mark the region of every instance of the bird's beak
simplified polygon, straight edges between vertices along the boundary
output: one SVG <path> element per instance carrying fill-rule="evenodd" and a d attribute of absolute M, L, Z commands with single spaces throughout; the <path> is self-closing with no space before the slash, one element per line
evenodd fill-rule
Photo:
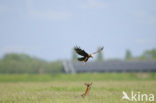
<path fill-rule="evenodd" d="M 93 55 L 91 55 L 91 58 L 93 58 Z"/>

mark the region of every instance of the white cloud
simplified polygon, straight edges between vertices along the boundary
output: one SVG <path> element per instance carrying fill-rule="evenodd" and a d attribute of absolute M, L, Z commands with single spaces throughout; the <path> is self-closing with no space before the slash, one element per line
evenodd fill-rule
<path fill-rule="evenodd" d="M 135 14 L 138 19 L 139 22 L 146 24 L 156 24 L 156 16 L 149 13 L 145 11 L 137 11 Z"/>
<path fill-rule="evenodd" d="M 144 17 L 148 14 L 144 11 L 138 11 L 137 13 L 136 11 L 136 16 L 139 17 Z"/>
<path fill-rule="evenodd" d="M 30 12 L 31 16 L 34 16 L 32 17 L 41 19 L 52 20 L 64 20 L 70 18 L 71 14 L 67 12 L 63 11 L 58 11 L 60 12 L 56 11 L 40 11 L 34 10 Z"/>
<path fill-rule="evenodd" d="M 83 0 L 86 2 L 82 4 L 81 7 L 82 8 L 107 8 L 108 6 L 108 4 L 102 1 L 96 0 L 86 0 L 88 1 Z"/>
<path fill-rule="evenodd" d="M 1 5 L 0 6 L 0 14 L 5 12 L 6 10 L 7 12 L 7 8 L 5 6 Z"/>
<path fill-rule="evenodd" d="M 147 38 L 139 38 L 134 41 L 138 44 L 142 44 L 141 45 L 153 43 L 153 39 Z"/>
<path fill-rule="evenodd" d="M 33 6 L 32 0 L 27 0 L 27 3 L 28 11 L 31 17 L 39 19 L 54 20 L 65 20 L 70 18 L 71 17 L 71 13 L 67 11 L 61 11 L 49 10 L 51 11 L 46 10 L 42 11 L 37 9 Z"/>

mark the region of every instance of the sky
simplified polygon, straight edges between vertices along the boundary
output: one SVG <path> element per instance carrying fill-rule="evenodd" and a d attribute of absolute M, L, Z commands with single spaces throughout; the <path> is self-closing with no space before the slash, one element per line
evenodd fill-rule
<path fill-rule="evenodd" d="M 71 57 L 72 50 L 74 46 L 79 46 L 85 50 L 90 53 L 95 51 L 99 46 L 104 46 L 103 54 L 105 59 L 112 58 L 124 58 L 126 49 L 129 49 L 132 53 L 132 55 L 137 56 L 141 55 L 144 51 L 149 49 L 156 48 L 156 0 L 0 0 L 0 57 L 2 57 L 7 53 L 23 53 L 38 57 L 50 61 L 62 59 L 70 59 Z"/>

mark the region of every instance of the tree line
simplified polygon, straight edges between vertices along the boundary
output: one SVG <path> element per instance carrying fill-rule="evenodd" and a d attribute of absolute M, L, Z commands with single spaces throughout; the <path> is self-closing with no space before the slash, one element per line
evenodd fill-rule
<path fill-rule="evenodd" d="M 12 54 L 7 54 L 1 59 L 0 60 L 0 73 L 27 73 L 34 74 L 51 73 L 60 73 L 62 69 L 62 65 L 60 61 L 48 62 L 38 58 L 29 56 L 30 55 L 22 54 L 10 53 Z"/>
<path fill-rule="evenodd" d="M 156 49 L 146 50 L 139 56 L 133 56 L 130 50 L 127 49 L 126 52 L 125 56 L 125 60 L 143 60 L 150 61 L 148 60 L 152 61 L 150 60 L 156 60 Z"/>
<path fill-rule="evenodd" d="M 22 54 L 12 53 L 11 54 L 7 54 L 3 56 L 0 60 L 0 73 L 25 73 L 34 74 L 51 73 L 49 74 L 56 73 L 62 73 L 63 69 L 62 61 L 57 61 L 49 62 L 42 59 L 30 56 L 26 54 Z M 130 50 L 126 50 L 125 54 L 125 58 L 124 60 L 156 60 L 156 49 L 151 49 L 153 50 L 147 50 L 143 52 L 140 56 L 133 56 Z M 95 61 L 102 61 L 107 60 L 104 57 L 103 52 L 101 52 L 94 56 L 96 57 Z M 73 61 L 77 61 L 77 59 L 78 55 L 73 51 L 72 52 L 71 60 Z M 121 60 L 123 59 L 108 59 L 111 60 Z"/>

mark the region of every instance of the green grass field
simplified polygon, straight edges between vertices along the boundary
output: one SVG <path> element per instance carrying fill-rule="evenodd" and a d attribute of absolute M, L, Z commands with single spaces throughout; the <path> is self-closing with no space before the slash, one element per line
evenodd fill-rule
<path fill-rule="evenodd" d="M 128 93 L 132 92 L 131 91 L 144 93 L 148 94 L 151 93 L 155 95 L 156 95 L 156 73 L 103 73 L 105 74 L 99 73 L 95 73 L 93 74 L 73 74 L 43 75 L 26 75 L 28 74 L 20 75 L 0 75 L 0 103 L 132 103 L 127 100 L 122 100 L 122 91 L 126 91 Z M 92 87 L 88 95 L 84 98 L 81 97 L 81 94 L 85 92 L 86 87 L 84 85 L 85 82 L 93 82 Z M 139 102 L 142 103 L 144 102 Z"/>

